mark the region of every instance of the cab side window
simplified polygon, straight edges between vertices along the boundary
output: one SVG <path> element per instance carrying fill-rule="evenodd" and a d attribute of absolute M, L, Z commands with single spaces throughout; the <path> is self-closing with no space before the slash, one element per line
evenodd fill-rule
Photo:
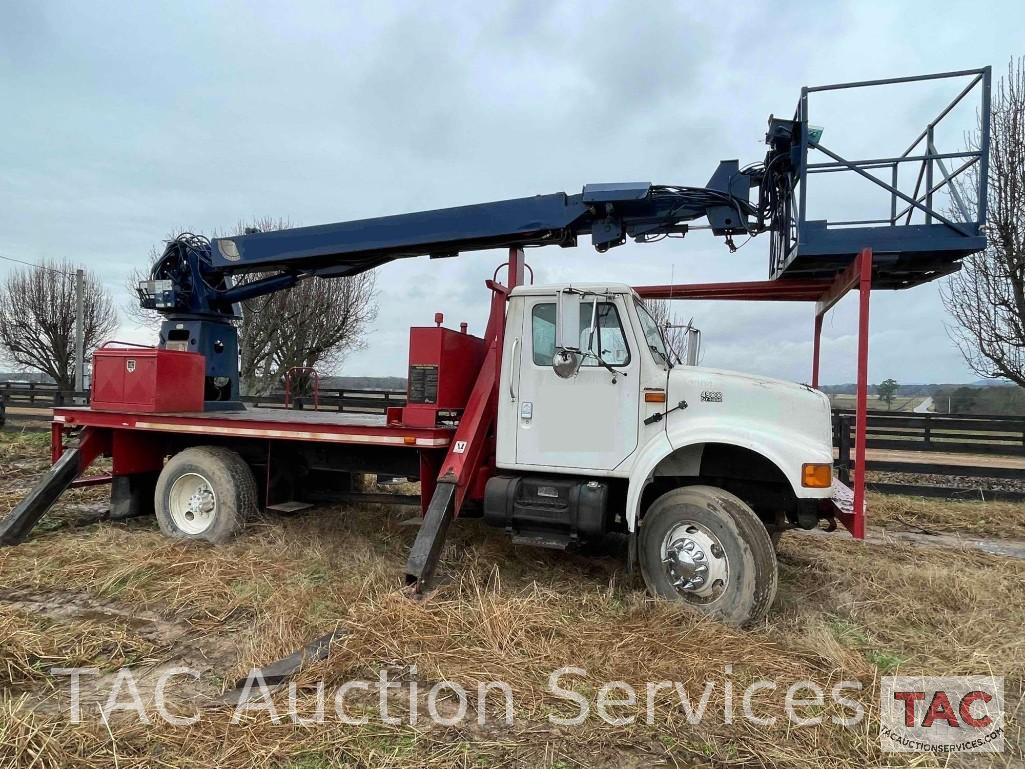
<path fill-rule="evenodd" d="M 596 325 L 593 341 L 589 338 L 594 305 L 593 301 L 581 304 L 578 330 L 578 348 L 585 352 L 582 366 L 598 366 L 596 357 L 599 353 L 605 362 L 614 366 L 623 366 L 629 363 L 630 355 L 617 308 L 613 302 L 598 302 Z M 555 353 L 556 303 L 538 303 L 533 306 L 531 317 L 533 364 L 540 366 L 551 366 Z"/>
<path fill-rule="evenodd" d="M 551 366 L 555 353 L 555 335 L 556 307 L 555 303 L 539 303 L 534 305 L 532 312 L 532 355 L 534 364 L 540 366 Z"/>
<path fill-rule="evenodd" d="M 580 349 L 586 353 L 582 363 L 583 366 L 595 366 L 600 365 L 595 357 L 599 354 L 606 363 L 612 366 L 626 366 L 630 360 L 630 355 L 617 308 L 613 302 L 598 302 L 596 325 L 593 339 L 588 347 L 593 309 L 593 302 L 587 302 L 580 305 Z"/>

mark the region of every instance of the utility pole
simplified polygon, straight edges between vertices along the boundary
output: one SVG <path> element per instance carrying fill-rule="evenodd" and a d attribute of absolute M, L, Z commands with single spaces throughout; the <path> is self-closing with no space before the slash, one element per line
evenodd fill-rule
<path fill-rule="evenodd" d="M 75 392 L 81 392 L 85 390 L 84 379 L 84 269 L 78 268 L 75 275 L 76 311 L 75 334 Z M 73 397 L 73 401 L 77 402 L 77 397 Z"/>

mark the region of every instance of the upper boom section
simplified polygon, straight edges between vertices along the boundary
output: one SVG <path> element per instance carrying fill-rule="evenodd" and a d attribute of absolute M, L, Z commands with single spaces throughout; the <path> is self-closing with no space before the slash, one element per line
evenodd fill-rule
<path fill-rule="evenodd" d="M 757 210 L 748 202 L 748 192 L 757 178 L 740 171 L 738 161 L 723 161 L 706 187 L 659 186 L 646 183 L 587 184 L 579 195 L 560 193 L 316 226 L 255 233 L 209 241 L 192 235 L 172 241 L 140 290 L 143 305 L 167 313 L 201 316 L 233 316 L 236 302 L 288 287 L 304 277 L 333 278 L 356 274 L 397 259 L 426 255 L 432 258 L 451 257 L 463 252 L 515 246 L 576 246 L 579 236 L 587 236 L 599 253 L 624 243 L 628 237 L 641 241 L 687 232 L 687 222 L 706 216 L 713 233 L 727 237 L 748 232 Z M 235 286 L 230 276 L 247 273 L 270 274 Z"/>
<path fill-rule="evenodd" d="M 332 276 L 353 274 L 394 259 L 417 256 L 450 257 L 462 252 L 522 245 L 546 245 L 575 246 L 579 235 L 588 235 L 599 253 L 623 243 L 627 237 L 642 239 L 671 232 L 678 224 L 707 215 L 711 209 L 725 208 L 729 212 L 717 222 L 716 234 L 745 233 L 749 214 L 753 213 L 746 197 L 750 184 L 744 175 L 733 196 L 723 183 L 724 189 L 663 187 L 645 183 L 587 184 L 580 195 L 559 193 L 324 225 L 261 233 L 213 240 L 212 267 L 226 272 L 301 269 Z M 724 173 L 714 176 L 709 185 L 739 172 L 736 161 L 726 161 Z"/>

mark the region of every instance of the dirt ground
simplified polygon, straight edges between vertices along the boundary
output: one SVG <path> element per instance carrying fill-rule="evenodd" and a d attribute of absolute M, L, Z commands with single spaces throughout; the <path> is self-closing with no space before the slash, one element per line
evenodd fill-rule
<path fill-rule="evenodd" d="M 27 543 L 0 551 L 0 767 L 404 767 L 749 766 L 753 767 L 1022 766 L 1021 706 L 1025 661 L 1025 561 L 1012 553 L 1025 537 L 1025 505 L 950 503 L 871 496 L 870 540 L 859 544 L 844 534 L 786 534 L 779 549 L 780 589 L 767 621 L 744 631 L 728 628 L 646 595 L 638 577 L 625 574 L 615 551 L 589 556 L 512 547 L 502 532 L 469 520 L 455 523 L 440 569 L 440 586 L 423 601 L 412 601 L 401 585 L 403 560 L 416 531 L 407 508 L 334 506 L 295 516 L 260 519 L 232 544 L 217 548 L 165 540 L 150 517 L 119 523 L 102 520 L 106 488 L 70 491 Z M 879 678 L 893 673 L 934 675 L 993 674 L 1005 676 L 1008 745 L 1003 754 L 942 757 L 880 752 L 878 717 Z M 295 711 L 306 718 L 315 713 L 318 681 L 330 692 L 346 682 L 387 677 L 399 683 L 385 694 L 394 723 L 384 721 L 377 693 L 357 689 L 345 700 L 350 725 L 329 708 L 325 723 L 274 722 L 266 709 L 239 713 L 221 697 L 252 669 L 278 659 L 331 630 L 339 633 L 326 659 L 311 663 L 296 677 Z M 14 505 L 45 465 L 47 436 L 0 433 L 0 514 Z M 797 727 L 783 718 L 786 686 L 806 679 L 828 691 L 843 680 L 862 689 L 849 693 L 864 715 L 853 727 L 834 723 L 853 711 L 831 700 L 804 710 L 821 724 Z M 149 725 L 127 710 L 101 717 L 100 708 L 123 667 L 131 670 Z M 645 682 L 681 682 L 694 701 L 713 682 L 704 719 L 692 724 L 672 688 L 655 692 L 652 723 L 645 722 Z M 152 711 L 160 675 L 180 666 L 197 671 L 198 678 L 177 677 L 167 692 L 173 714 L 200 716 L 191 726 L 167 724 Z M 602 684 L 625 681 L 639 692 L 637 703 L 612 706 L 612 715 L 630 723 L 609 725 L 594 712 Z M 455 682 L 469 692 L 469 715 L 460 720 L 456 696 L 438 699 L 437 709 L 451 725 L 426 718 L 428 690 L 439 681 Z M 557 725 L 550 716 L 571 717 L 579 708 L 548 685 L 553 670 L 580 667 L 560 684 L 589 703 L 591 714 L 580 726 Z M 771 726 L 727 715 L 748 683 L 762 678 L 779 684 L 757 698 L 756 713 Z M 68 678 L 52 670 L 73 667 L 96 668 L 81 690 L 81 723 L 71 723 Z M 500 697 L 479 698 L 478 682 L 505 681 L 513 704 L 509 724 Z M 1000 540 L 1012 555 L 988 552 L 972 542 Z M 282 686 L 272 698 L 280 713 L 288 713 L 289 692 Z"/>

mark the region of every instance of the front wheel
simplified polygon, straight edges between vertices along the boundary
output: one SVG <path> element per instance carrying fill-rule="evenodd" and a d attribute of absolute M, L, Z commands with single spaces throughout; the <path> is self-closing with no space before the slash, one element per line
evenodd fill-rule
<path fill-rule="evenodd" d="M 215 543 L 222 543 L 233 537 L 256 510 L 256 484 L 252 471 L 238 453 L 222 447 L 192 447 L 174 455 L 163 468 L 157 481 L 154 498 L 156 517 L 163 534 L 180 539 L 200 539 Z"/>
<path fill-rule="evenodd" d="M 777 585 L 777 565 L 773 545 L 764 525 L 750 507 L 737 497 L 721 489 L 708 486 L 691 486 L 673 490 L 656 499 L 643 518 L 639 534 L 639 552 L 642 575 L 650 592 L 663 598 L 683 602 L 702 612 L 735 626 L 749 625 L 765 618 L 775 596 Z"/>

